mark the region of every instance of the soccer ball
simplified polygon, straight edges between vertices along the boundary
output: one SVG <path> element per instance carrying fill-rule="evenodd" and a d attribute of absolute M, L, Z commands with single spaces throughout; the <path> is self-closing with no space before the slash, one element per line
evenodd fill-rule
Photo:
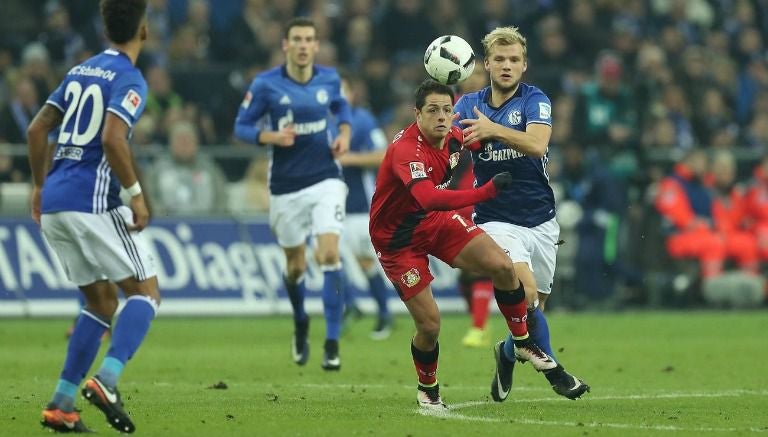
<path fill-rule="evenodd" d="M 457 84 L 467 79 L 473 73 L 475 62 L 475 56 L 471 47 L 465 40 L 458 36 L 454 35 L 446 35 L 436 38 L 427 48 L 424 57 L 424 65 L 427 72 L 433 79 L 443 84 L 450 85 Z"/>

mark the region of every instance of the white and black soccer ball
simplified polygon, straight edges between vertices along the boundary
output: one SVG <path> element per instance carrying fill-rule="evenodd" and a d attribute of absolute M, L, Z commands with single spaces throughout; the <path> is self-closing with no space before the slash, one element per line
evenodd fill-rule
<path fill-rule="evenodd" d="M 475 56 L 472 47 L 461 37 L 454 35 L 447 35 L 436 38 L 427 48 L 424 57 L 424 65 L 427 72 L 433 79 L 443 84 L 450 85 L 457 84 L 467 79 L 473 73 L 475 62 Z"/>

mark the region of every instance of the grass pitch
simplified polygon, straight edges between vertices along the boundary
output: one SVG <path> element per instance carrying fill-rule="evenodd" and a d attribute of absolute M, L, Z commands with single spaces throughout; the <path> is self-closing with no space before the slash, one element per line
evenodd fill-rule
<path fill-rule="evenodd" d="M 416 380 L 408 346 L 413 331 L 410 319 L 402 315 L 391 338 L 378 343 L 367 338 L 373 321 L 369 318 L 348 324 L 341 342 L 342 370 L 332 374 L 320 369 L 324 325 L 320 316 L 313 317 L 311 328 L 311 359 L 305 367 L 295 366 L 288 355 L 292 324 L 288 318 L 157 319 L 143 347 L 125 369 L 120 386 L 126 406 L 133 418 L 139 435 L 164 436 L 394 435 L 398 436 L 455 435 L 585 436 L 710 435 L 768 435 L 768 315 L 764 312 L 734 312 L 579 314 L 554 313 L 548 316 L 557 356 L 569 371 L 591 383 L 593 391 L 577 402 L 564 399 L 552 392 L 545 379 L 528 365 L 516 365 L 513 389 L 507 402 L 498 405 L 490 400 L 489 388 L 493 367 L 492 348 L 466 349 L 459 344 L 468 324 L 467 316 L 444 316 L 439 375 L 443 397 L 452 408 L 441 417 L 421 416 L 415 406 Z M 38 424 L 40 413 L 55 385 L 66 348 L 64 333 L 72 320 L 0 320 L 0 435 L 19 436 L 47 434 Z M 96 409 L 79 399 L 85 424 L 101 433 L 114 433 Z M 496 314 L 490 322 L 496 338 L 505 331 L 503 321 Z M 220 381 L 226 383 L 227 389 L 209 388 Z"/>

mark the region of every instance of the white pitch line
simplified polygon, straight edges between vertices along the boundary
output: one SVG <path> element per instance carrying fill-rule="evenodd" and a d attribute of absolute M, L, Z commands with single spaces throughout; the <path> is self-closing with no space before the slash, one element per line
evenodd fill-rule
<path fill-rule="evenodd" d="M 629 394 L 625 395 L 617 394 L 597 395 L 587 394 L 581 400 L 597 401 L 614 400 L 649 400 L 687 398 L 707 398 L 730 397 L 749 395 L 756 396 L 768 396 L 768 390 L 744 390 L 743 389 L 707 392 L 677 392 L 637 394 Z M 301 384 L 291 384 L 290 387 L 327 390 L 340 389 L 346 390 L 351 389 L 413 389 L 415 385 L 375 384 L 354 384 L 342 383 L 338 384 L 322 383 L 305 383 Z M 510 395 L 521 392 L 529 392 L 548 393 L 548 397 L 509 397 L 505 403 L 556 402 L 561 402 L 566 400 L 552 393 L 549 389 L 542 387 L 515 387 Z M 483 392 L 488 390 L 488 386 L 471 386 L 452 385 L 443 387 L 442 392 L 462 391 L 472 391 Z M 234 386 L 259 387 L 274 389 L 278 389 L 290 384 L 280 384 L 255 382 L 239 382 L 231 384 Z M 172 386 L 184 385 L 199 386 L 199 383 L 187 382 L 180 382 L 155 381 L 151 384 L 158 386 Z M 470 401 L 465 403 L 450 404 L 452 409 L 460 409 L 472 406 L 491 403 L 486 401 Z M 139 385 L 134 381 L 126 383 L 130 385 Z"/>
<path fill-rule="evenodd" d="M 425 410 L 417 410 L 418 413 L 424 416 L 455 420 L 476 422 L 513 423 L 531 425 L 570 427 L 601 428 L 665 431 L 684 431 L 707 432 L 753 432 L 757 433 L 764 432 L 768 432 L 768 429 L 754 428 L 727 428 L 705 427 L 685 427 L 666 425 L 651 425 L 616 423 L 595 423 L 597 422 L 584 423 L 548 421 L 528 419 L 507 419 L 471 416 L 453 412 L 454 406 L 445 411 Z M 481 402 L 465 403 L 466 404 L 482 404 Z"/>
<path fill-rule="evenodd" d="M 448 410 L 428 410 L 416 409 L 417 413 L 424 416 L 471 422 L 503 423 L 514 423 L 532 425 L 571 427 L 600 428 L 664 431 L 722 432 L 750 432 L 761 433 L 768 432 L 768 428 L 744 428 L 684 427 L 669 425 L 652 425 L 617 423 L 600 423 L 564 422 L 523 419 L 496 418 L 479 416 L 467 416 L 456 411 L 467 408 L 484 405 L 495 405 L 488 401 L 468 401 L 460 403 L 450 404 Z M 750 395 L 757 396 L 768 396 L 768 390 L 730 390 L 710 392 L 680 392 L 628 395 L 611 395 L 599 396 L 587 395 L 581 402 L 613 400 L 648 400 L 690 398 L 708 398 L 731 397 Z M 327 390 L 332 389 L 391 389 L 399 386 L 388 384 L 330 384 L 304 383 L 290 386 L 296 387 Z M 505 403 L 558 402 L 567 402 L 562 397 L 552 396 L 544 398 L 509 398 Z M 487 390 L 487 386 L 450 386 L 445 391 Z M 246 383 L 238 382 L 237 386 L 261 387 L 275 389 L 281 386 L 269 383 Z M 543 388 L 519 387 L 513 391 L 544 392 Z M 159 381 L 153 383 L 158 386 L 175 385 L 180 384 Z M 412 389 L 413 385 L 400 385 L 401 388 Z"/>
<path fill-rule="evenodd" d="M 768 428 L 727 428 L 705 427 L 684 427 L 669 425 L 650 425 L 619 423 L 583 423 L 548 421 L 529 419 L 505 419 L 479 416 L 467 416 L 456 411 L 474 406 L 489 405 L 493 403 L 485 401 L 470 401 L 461 403 L 449 404 L 449 409 L 439 411 L 417 409 L 419 415 L 463 421 L 503 423 L 515 423 L 532 425 L 563 426 L 569 427 L 578 426 L 593 428 L 605 428 L 668 431 L 722 432 L 768 432 Z M 665 399 L 686 398 L 706 398 L 729 397 L 748 395 L 767 396 L 768 391 L 733 390 L 720 392 L 702 393 L 666 393 L 646 395 L 606 396 L 589 396 L 585 399 L 592 401 L 609 400 Z M 520 403 L 525 402 L 562 401 L 562 398 L 542 398 L 540 399 L 508 399 L 507 402 Z"/>
<path fill-rule="evenodd" d="M 667 399 L 690 398 L 708 398 L 733 397 L 749 395 L 762 396 L 768 396 L 768 390 L 757 391 L 747 390 L 728 390 L 730 391 L 712 392 L 678 392 L 651 394 L 629 395 L 616 395 L 594 396 L 590 394 L 586 394 L 581 400 L 597 401 L 614 400 L 650 400 Z M 559 397 L 553 396 L 542 398 L 508 398 L 505 403 L 521 403 L 557 401 L 556 402 L 564 401 L 563 397 Z M 451 404 L 451 409 L 460 409 L 473 406 L 490 403 L 485 401 L 471 401 L 469 402 Z"/>

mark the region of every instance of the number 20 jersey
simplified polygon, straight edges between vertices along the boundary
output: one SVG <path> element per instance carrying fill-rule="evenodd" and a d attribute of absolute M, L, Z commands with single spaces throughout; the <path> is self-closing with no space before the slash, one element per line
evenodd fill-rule
<path fill-rule="evenodd" d="M 145 80 L 126 54 L 112 49 L 108 49 L 69 70 L 63 81 L 45 102 L 63 112 L 63 116 L 51 167 L 43 187 L 40 211 L 45 214 L 63 211 L 75 211 L 100 214 L 122 205 L 119 197 L 120 183 L 114 176 L 104 154 L 101 136 L 107 112 L 113 113 L 132 128 L 143 112 L 146 101 L 147 86 Z"/>

